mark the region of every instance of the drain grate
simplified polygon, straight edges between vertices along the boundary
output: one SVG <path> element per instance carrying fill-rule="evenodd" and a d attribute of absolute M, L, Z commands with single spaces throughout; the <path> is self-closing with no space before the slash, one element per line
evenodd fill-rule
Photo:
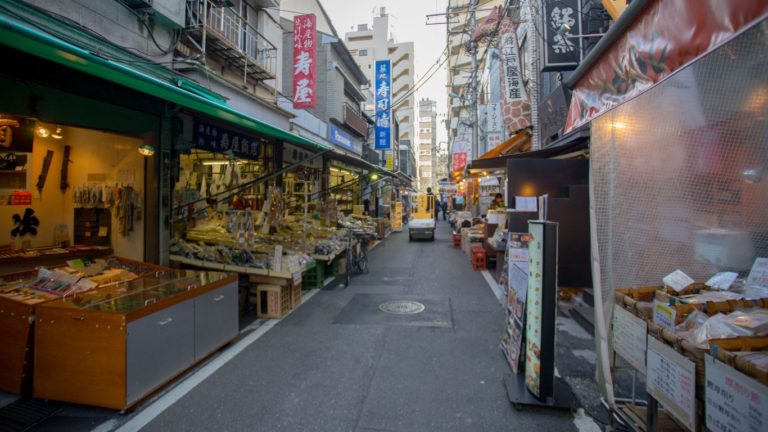
<path fill-rule="evenodd" d="M 26 430 L 41 422 L 56 413 L 62 406 L 53 402 L 46 402 L 38 399 L 26 398 L 21 398 L 1 408 L 0 409 L 0 432 L 16 432 Z"/>
<path fill-rule="evenodd" d="M 387 313 L 399 315 L 409 315 L 421 313 L 425 310 L 425 306 L 421 303 L 414 301 L 400 300 L 386 302 L 379 305 L 379 310 Z"/>

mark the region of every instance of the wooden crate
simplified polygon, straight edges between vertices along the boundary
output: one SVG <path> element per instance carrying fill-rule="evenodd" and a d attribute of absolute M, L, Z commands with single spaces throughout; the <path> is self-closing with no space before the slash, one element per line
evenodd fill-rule
<path fill-rule="evenodd" d="M 300 280 L 298 283 L 294 282 L 291 288 L 291 307 L 296 308 L 301 302 L 302 284 Z"/>
<path fill-rule="evenodd" d="M 681 323 L 695 310 L 703 312 L 710 316 L 720 313 L 728 314 L 734 311 L 756 307 L 768 308 L 768 299 L 752 300 L 735 300 L 711 301 L 699 304 L 686 303 L 666 291 L 661 287 L 642 287 L 638 288 L 624 288 L 615 290 L 615 305 L 623 308 L 635 315 L 649 321 L 653 319 L 653 311 L 652 304 L 654 300 L 665 302 L 672 308 L 676 310 L 676 325 Z M 699 285 L 696 292 L 690 290 L 685 294 L 693 294 L 702 290 Z"/>
<path fill-rule="evenodd" d="M 291 291 L 292 287 L 288 285 L 277 285 L 259 284 L 257 287 L 257 318 L 279 319 L 286 315 L 291 309 Z"/>
<path fill-rule="evenodd" d="M 754 354 L 760 353 L 768 356 L 768 337 L 739 337 L 728 339 L 714 339 L 710 340 L 710 345 L 712 353 L 721 361 L 733 367 L 743 373 L 754 378 L 763 384 L 768 385 L 768 366 L 764 362 L 760 364 L 754 361 Z"/>

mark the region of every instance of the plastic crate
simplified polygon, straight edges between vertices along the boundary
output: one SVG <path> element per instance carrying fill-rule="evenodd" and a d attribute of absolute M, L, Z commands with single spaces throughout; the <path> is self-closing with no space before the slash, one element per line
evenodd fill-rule
<path fill-rule="evenodd" d="M 318 261 L 315 266 L 305 271 L 302 275 L 302 285 L 303 289 L 309 289 L 322 288 L 326 277 L 326 263 Z"/>

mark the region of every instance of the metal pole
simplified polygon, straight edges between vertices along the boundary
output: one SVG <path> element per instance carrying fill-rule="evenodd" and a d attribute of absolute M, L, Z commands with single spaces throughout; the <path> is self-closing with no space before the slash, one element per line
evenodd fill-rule
<path fill-rule="evenodd" d="M 470 42 L 471 52 L 471 65 L 472 69 L 471 84 L 471 110 L 470 121 L 472 125 L 472 141 L 471 160 L 474 161 L 478 156 L 479 143 L 478 142 L 478 124 L 477 105 L 478 101 L 477 76 L 477 54 L 478 48 L 476 42 Z M 469 27 L 470 36 L 476 30 L 476 16 L 477 0 L 471 0 L 470 4 Z"/>

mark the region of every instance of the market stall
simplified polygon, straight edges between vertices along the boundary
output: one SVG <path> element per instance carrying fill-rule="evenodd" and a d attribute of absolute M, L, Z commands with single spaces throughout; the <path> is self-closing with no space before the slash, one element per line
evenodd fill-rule
<path fill-rule="evenodd" d="M 574 93 L 566 127 L 570 130 L 591 122 L 590 187 L 592 265 L 595 291 L 595 323 L 598 381 L 607 403 L 622 424 L 635 430 L 651 430 L 662 422 L 684 430 L 766 430 L 768 424 L 767 347 L 765 341 L 768 239 L 768 201 L 766 125 L 768 110 L 765 75 L 753 72 L 764 67 L 766 3 L 726 4 L 722 2 L 681 2 L 634 2 L 606 38 L 611 41 L 593 52 L 593 61 L 573 74 Z M 645 387 L 648 396 L 630 393 L 618 383 L 629 380 Z M 627 70 L 615 71 L 615 64 L 622 64 Z"/>

